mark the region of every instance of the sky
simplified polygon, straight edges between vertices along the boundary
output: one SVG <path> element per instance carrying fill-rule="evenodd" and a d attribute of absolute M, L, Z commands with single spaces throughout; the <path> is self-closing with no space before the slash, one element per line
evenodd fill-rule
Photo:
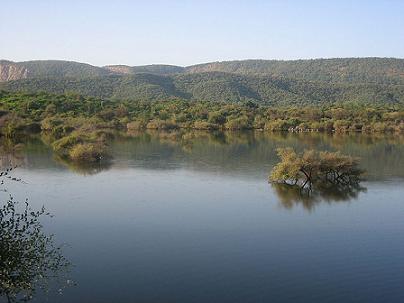
<path fill-rule="evenodd" d="M 174 0 L 165 1 L 83 0 L 0 0 L 0 59 L 16 61 L 58 59 L 84 62 L 100 66 L 111 64 L 142 65 L 147 64 L 171 64 L 183 66 L 214 61 L 251 59 L 294 59 L 352 57 L 393 57 L 404 58 L 404 0 L 333 1 L 329 0 L 317 1 L 304 0 L 298 1 L 269 1 L 252 0 L 248 1 Z"/>

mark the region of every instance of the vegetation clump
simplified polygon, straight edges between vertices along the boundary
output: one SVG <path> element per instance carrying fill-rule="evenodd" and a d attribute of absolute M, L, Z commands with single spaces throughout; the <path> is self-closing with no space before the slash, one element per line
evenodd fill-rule
<path fill-rule="evenodd" d="M 74 161 L 83 162 L 96 162 L 101 160 L 105 155 L 105 146 L 101 144 L 87 143 L 81 143 L 74 145 L 69 151 L 69 158 Z"/>
<path fill-rule="evenodd" d="M 53 142 L 52 146 L 54 151 L 61 157 L 69 159 L 76 162 L 81 162 L 92 163 L 101 161 L 101 160 L 109 157 L 106 141 L 108 135 L 101 132 L 95 132 L 88 134 L 83 133 L 79 132 L 74 132 L 69 135 L 57 140 Z"/>
<path fill-rule="evenodd" d="M 296 153 L 292 148 L 281 148 L 276 151 L 281 160 L 273 169 L 270 175 L 270 182 L 286 184 L 300 187 L 302 189 L 310 189 L 324 187 L 349 187 L 358 185 L 364 172 L 359 167 L 359 160 L 350 156 L 341 154 L 340 152 L 334 152 L 324 151 L 320 152 L 313 150 L 306 150 L 301 154 Z"/>

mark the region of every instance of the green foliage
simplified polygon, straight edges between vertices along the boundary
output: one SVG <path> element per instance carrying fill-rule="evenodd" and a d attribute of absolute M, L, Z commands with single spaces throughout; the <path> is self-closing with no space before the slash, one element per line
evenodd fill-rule
<path fill-rule="evenodd" d="M 61 253 L 60 247 L 54 243 L 53 236 L 45 233 L 40 219 L 49 215 L 44 208 L 37 210 L 31 209 L 27 200 L 23 207 L 11 196 L 5 203 L 1 203 L 0 210 L 0 296 L 4 296 L 8 302 L 29 301 L 38 290 L 48 291 L 48 279 L 60 277 L 65 274 L 70 265 L 66 258 Z M 0 173 L 0 176 L 6 176 L 10 174 L 10 169 Z M 11 180 L 20 180 L 14 178 Z M 70 279 L 65 282 L 69 283 Z"/>
<path fill-rule="evenodd" d="M 142 120 L 136 120 L 131 122 L 126 125 L 128 131 L 134 130 L 138 130 L 145 129 L 147 124 L 146 121 Z"/>
<path fill-rule="evenodd" d="M 316 81 L 358 83 L 398 84 L 403 85 L 404 81 L 402 75 L 404 71 L 404 60 L 392 58 L 337 58 L 333 59 L 294 60 L 290 61 L 268 60 L 254 60 L 232 61 L 209 63 L 187 67 L 187 71 L 192 73 L 209 72 L 215 71 L 248 75 L 266 75 L 278 77 L 283 77 L 299 79 L 304 79 L 310 81 Z"/>
<path fill-rule="evenodd" d="M 300 156 L 291 148 L 280 148 L 277 153 L 281 160 L 273 169 L 270 175 L 270 181 L 278 183 L 283 183 L 293 185 L 297 185 L 303 188 L 307 187 L 311 189 L 313 185 L 320 186 L 329 185 L 342 186 L 349 186 L 358 184 L 363 171 L 358 167 L 359 163 L 358 159 L 345 155 L 343 155 L 338 152 L 317 152 L 313 150 L 306 150 Z"/>
<path fill-rule="evenodd" d="M 206 121 L 195 121 L 193 127 L 194 129 L 203 130 L 215 130 L 219 128 L 219 125 Z"/>
<path fill-rule="evenodd" d="M 158 129 L 167 130 L 174 129 L 178 128 L 178 126 L 175 122 L 171 121 L 164 120 L 158 119 L 155 119 L 151 120 L 147 123 L 146 128 L 151 129 Z"/>
<path fill-rule="evenodd" d="M 60 156 L 77 162 L 98 162 L 101 160 L 109 157 L 107 150 L 107 146 L 106 142 L 108 138 L 109 134 L 102 131 L 96 131 L 89 133 L 76 131 L 53 142 L 52 146 L 54 151 Z"/>
<path fill-rule="evenodd" d="M 285 61 L 263 60 L 251 60 L 211 63 L 184 68 L 172 66 L 156 65 L 136 67 L 119 66 L 102 68 L 74 62 L 52 61 L 36 61 L 17 63 L 9 63 L 29 71 L 26 79 L 22 76 L 16 80 L 0 83 L 0 90 L 36 92 L 44 91 L 57 94 L 75 93 L 85 96 L 114 99 L 126 99 L 136 101 L 160 101 L 179 98 L 191 101 L 230 102 L 240 102 L 248 104 L 261 104 L 281 106 L 298 105 L 320 105 L 340 103 L 373 104 L 404 104 L 404 59 L 375 58 L 349 59 L 328 59 Z"/>
<path fill-rule="evenodd" d="M 344 104 L 329 105 L 315 108 L 311 106 L 299 107 L 252 106 L 248 103 L 238 103 L 234 104 L 210 102 L 196 102 L 179 99 L 157 102 L 118 100 L 112 100 L 81 96 L 76 94 L 58 95 L 43 93 L 16 93 L 2 92 L 0 99 L 0 128 L 3 134 L 10 134 L 35 127 L 40 124 L 42 131 L 51 132 L 57 138 L 68 135 L 74 130 L 84 130 L 89 133 L 99 129 L 139 129 L 147 127 L 157 129 L 188 128 L 194 128 L 248 129 L 255 128 L 276 131 L 335 131 L 339 132 L 354 131 L 371 131 L 376 132 L 395 131 L 402 131 L 404 120 L 404 105 L 372 105 L 363 106 L 350 103 Z"/>
<path fill-rule="evenodd" d="M 232 103 L 200 102 L 175 99 L 157 102 L 122 100 L 114 100 L 82 96 L 75 94 L 57 95 L 46 93 L 14 93 L 2 91 L 0 95 L 0 134 L 11 138 L 21 134 L 42 131 L 57 154 L 68 159 L 93 162 L 103 158 L 108 158 L 107 141 L 112 137 L 115 130 L 127 130 L 132 131 L 142 129 L 171 130 L 178 129 L 227 130 L 260 129 L 271 131 L 282 131 L 305 132 L 311 131 L 346 132 L 404 132 L 404 107 L 400 105 L 371 105 L 365 106 L 349 103 L 318 107 L 308 106 L 291 106 L 285 107 L 259 106 L 251 102 Z"/>
<path fill-rule="evenodd" d="M 105 149 L 105 145 L 98 143 L 99 144 L 91 143 L 78 143 L 73 146 L 69 151 L 69 158 L 74 161 L 79 162 L 87 162 L 85 163 L 97 162 L 101 160 L 105 155 L 106 154 Z"/>
<path fill-rule="evenodd" d="M 247 116 L 235 117 L 231 117 L 233 116 L 229 117 L 228 117 L 227 121 L 225 124 L 225 128 L 229 130 L 234 130 L 251 129 L 252 127 L 252 125 Z"/>

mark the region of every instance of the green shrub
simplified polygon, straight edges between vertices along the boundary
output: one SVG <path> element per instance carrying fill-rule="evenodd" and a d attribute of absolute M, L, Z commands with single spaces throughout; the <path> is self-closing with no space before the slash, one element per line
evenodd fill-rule
<path fill-rule="evenodd" d="M 162 129 L 166 130 L 179 128 L 177 127 L 179 126 L 175 123 L 171 121 L 167 121 L 161 120 L 155 119 L 157 120 L 152 120 L 147 123 L 146 128 L 149 129 Z"/>
<path fill-rule="evenodd" d="M 226 122 L 226 116 L 221 112 L 211 112 L 210 114 L 209 112 L 208 122 L 215 124 L 222 125 Z"/>
<path fill-rule="evenodd" d="M 351 123 L 349 121 L 345 120 L 338 120 L 336 121 L 335 121 L 333 126 L 335 131 L 338 132 L 343 132 L 348 131 L 351 125 Z"/>
<path fill-rule="evenodd" d="M 219 129 L 219 125 L 205 121 L 195 121 L 193 127 L 194 129 L 203 130 L 214 130 Z"/>
<path fill-rule="evenodd" d="M 69 152 L 70 150 L 73 146 L 84 142 L 84 138 L 79 135 L 80 134 L 74 133 L 53 142 L 52 146 L 54 151 L 58 154 L 62 156 L 69 156 Z"/>
<path fill-rule="evenodd" d="M 80 143 L 75 145 L 70 149 L 68 154 L 70 159 L 77 162 L 97 162 L 106 157 L 107 155 L 105 146 L 101 144 L 89 143 Z"/>
<path fill-rule="evenodd" d="M 137 120 L 127 123 L 126 128 L 127 126 L 127 130 L 138 130 L 146 128 L 147 123 L 143 120 Z"/>
<path fill-rule="evenodd" d="M 239 117 L 235 118 L 229 117 L 227 122 L 225 124 L 225 129 L 231 130 L 235 130 L 250 129 L 251 127 L 251 126 L 248 120 L 248 117 L 242 116 L 243 117 Z"/>

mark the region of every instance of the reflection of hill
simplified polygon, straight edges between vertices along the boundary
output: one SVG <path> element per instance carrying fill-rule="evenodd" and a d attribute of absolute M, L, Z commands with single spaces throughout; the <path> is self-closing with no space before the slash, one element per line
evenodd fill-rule
<path fill-rule="evenodd" d="M 276 148 L 289 146 L 298 151 L 308 148 L 323 150 L 339 150 L 343 153 L 361 158 L 361 166 L 368 172 L 367 179 L 372 180 L 390 178 L 404 178 L 404 138 L 397 135 L 335 134 L 311 133 L 277 133 L 253 131 L 237 132 L 176 131 L 170 132 L 146 131 L 124 134 L 110 144 L 113 157 L 112 166 L 116 168 L 141 167 L 147 169 L 173 169 L 186 168 L 194 170 L 219 173 L 242 175 L 265 180 L 271 168 L 278 160 L 276 153 Z M 88 167 L 54 159 L 51 149 L 39 140 L 34 138 L 25 140 L 16 153 L 3 151 L 4 156 L 16 155 L 23 160 L 22 164 L 31 168 L 59 169 L 63 166 L 67 166 L 74 171 L 87 174 L 97 173 L 110 165 L 100 165 Z"/>
<path fill-rule="evenodd" d="M 190 132 L 153 132 L 139 133 L 129 139 L 118 140 L 113 146 L 113 152 L 116 159 L 128 161 L 137 166 L 155 169 L 165 169 L 183 167 L 189 167 L 193 169 L 207 171 L 211 170 L 229 173 L 240 173 L 265 179 L 271 168 L 278 160 L 275 148 L 289 146 L 298 151 L 308 148 L 323 150 L 341 150 L 342 153 L 360 157 L 362 167 L 367 170 L 369 180 L 390 177 L 397 177 L 404 178 L 404 138 L 395 136 L 374 136 L 362 134 L 343 135 L 314 133 L 297 133 L 245 132 L 215 132 L 211 133 L 198 131 Z"/>

